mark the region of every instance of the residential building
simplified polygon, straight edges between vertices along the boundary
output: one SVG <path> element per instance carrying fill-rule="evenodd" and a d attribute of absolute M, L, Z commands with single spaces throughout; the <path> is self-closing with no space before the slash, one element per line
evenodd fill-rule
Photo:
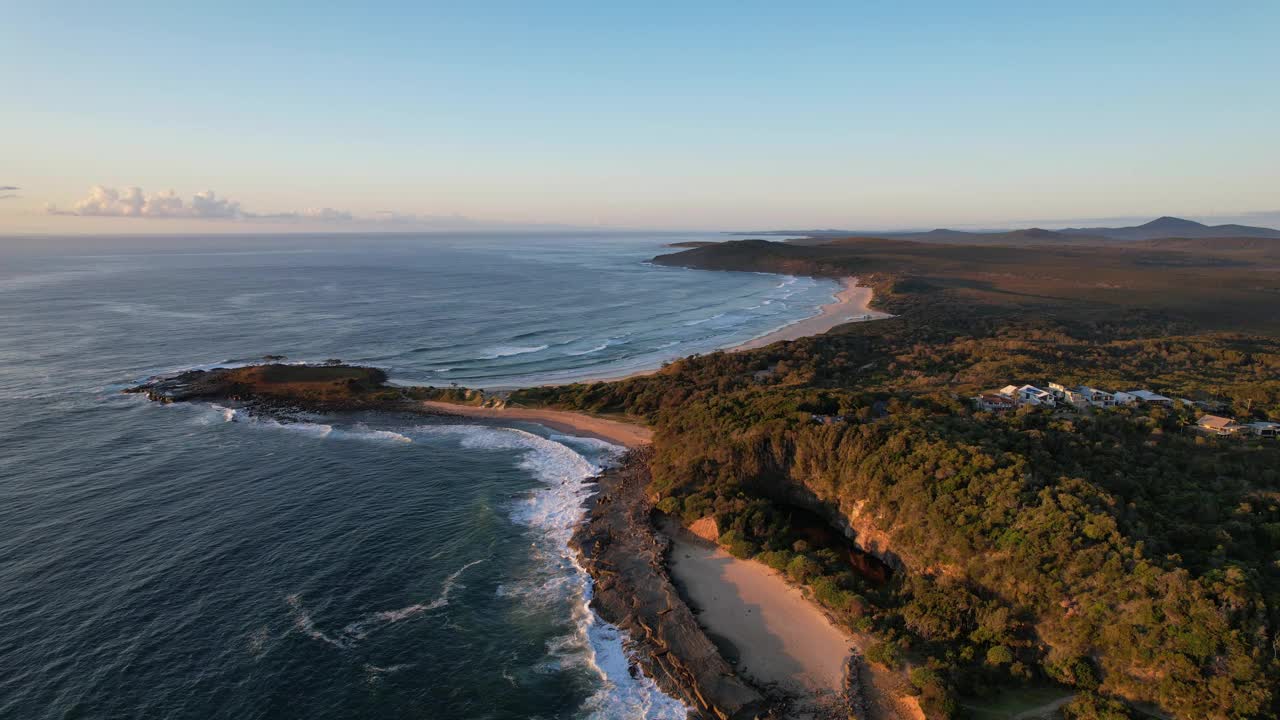
<path fill-rule="evenodd" d="M 1114 398 L 1116 404 L 1130 405 L 1135 404 L 1144 404 L 1153 405 L 1172 406 L 1173 399 L 1145 390 L 1130 390 L 1132 391 L 1119 392 L 1115 393 Z"/>
<path fill-rule="evenodd" d="M 1201 431 L 1222 436 L 1233 435 L 1246 430 L 1246 427 L 1238 424 L 1232 419 L 1219 416 L 1206 414 L 1200 417 L 1196 425 Z"/>
<path fill-rule="evenodd" d="M 1049 385 L 1050 390 L 1054 396 L 1056 401 L 1068 403 L 1077 407 L 1085 407 L 1089 405 L 1089 400 L 1086 394 L 1082 392 L 1083 388 L 1071 388 L 1052 381 Z"/>
<path fill-rule="evenodd" d="M 1268 422 L 1254 422 L 1245 425 L 1249 432 L 1258 437 L 1274 439 L 1280 437 L 1280 423 Z"/>
<path fill-rule="evenodd" d="M 1116 403 L 1115 394 L 1110 392 L 1087 386 L 1082 385 L 1078 389 L 1081 393 L 1085 395 L 1090 405 L 1098 407 L 1113 407 Z"/>
<path fill-rule="evenodd" d="M 1013 398 L 1002 394 L 994 393 L 985 393 L 974 398 L 973 399 L 978 409 L 984 411 L 995 412 L 1011 410 L 1015 408 L 1016 404 Z"/>
<path fill-rule="evenodd" d="M 1013 398 L 1019 405 L 1028 405 L 1054 407 L 1056 403 L 1054 396 L 1050 392 L 1031 385 L 1024 385 L 1014 389 Z M 1000 392 L 1006 395 L 1005 390 L 1013 386 L 1008 386 Z"/>

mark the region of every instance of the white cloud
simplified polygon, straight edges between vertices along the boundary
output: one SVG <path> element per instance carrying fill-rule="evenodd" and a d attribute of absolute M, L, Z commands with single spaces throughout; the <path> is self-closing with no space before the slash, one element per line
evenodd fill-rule
<path fill-rule="evenodd" d="M 75 203 L 70 210 L 63 210 L 51 204 L 45 206 L 48 214 L 93 217 L 121 217 L 155 219 L 189 219 L 287 221 L 348 222 L 354 219 L 350 212 L 326 207 L 293 212 L 273 213 L 255 213 L 244 210 L 239 202 L 219 196 L 212 190 L 195 193 L 188 202 L 172 191 L 149 193 L 138 187 L 120 189 L 103 186 L 94 186 L 86 197 Z"/>
<path fill-rule="evenodd" d="M 71 210 L 60 210 L 52 205 L 45 207 L 50 214 L 107 217 L 168 218 L 233 219 L 245 216 L 238 202 L 218 197 L 212 190 L 196 193 L 188 203 L 172 191 L 148 194 L 138 187 L 130 187 L 123 190 L 102 186 L 94 186 L 88 196 L 75 203 Z"/>
<path fill-rule="evenodd" d="M 456 214 L 422 214 L 379 211 L 369 215 L 356 215 L 349 211 L 327 207 L 272 213 L 259 213 L 244 209 L 238 201 L 220 197 L 213 191 L 198 192 L 187 201 L 173 191 L 149 193 L 138 187 L 119 188 L 95 185 L 86 196 L 66 210 L 51 204 L 45 204 L 45 212 L 51 215 L 151 219 L 180 219 L 217 221 L 238 224 L 242 230 L 269 224 L 294 225 L 301 229 L 315 230 L 337 225 L 344 231 L 364 230 L 397 232 L 490 229 L 563 229 L 571 226 L 545 224 L 479 220 Z"/>

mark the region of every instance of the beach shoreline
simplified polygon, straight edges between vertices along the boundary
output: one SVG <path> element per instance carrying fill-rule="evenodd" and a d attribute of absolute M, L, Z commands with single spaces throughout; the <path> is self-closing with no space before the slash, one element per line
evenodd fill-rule
<path fill-rule="evenodd" d="M 825 333 L 838 326 L 853 322 L 863 322 L 892 318 L 891 314 L 869 308 L 873 298 L 873 288 L 859 285 L 857 276 L 848 276 L 840 279 L 841 286 L 831 302 L 819 306 L 816 314 L 789 323 L 756 337 L 717 350 L 725 352 L 738 352 L 761 348 L 776 342 L 795 340 Z M 592 375 L 573 382 L 614 382 L 656 374 L 662 368 L 638 370 L 620 374 Z"/>
<path fill-rule="evenodd" d="M 568 434 L 593 438 L 635 449 L 649 445 L 652 440 L 652 431 L 645 426 L 627 421 L 598 417 L 579 412 L 539 408 L 485 407 L 432 400 L 421 401 L 422 407 L 437 414 L 489 420 L 531 422 Z"/>
<path fill-rule="evenodd" d="M 840 280 L 842 287 L 836 294 L 833 301 L 821 306 L 817 314 L 788 324 L 760 336 L 726 348 L 729 353 L 761 348 L 776 342 L 794 340 L 822 334 L 840 325 L 852 322 L 862 322 L 890 318 L 890 314 L 871 309 L 870 304 L 873 298 L 873 288 L 859 285 L 857 276 L 848 276 Z"/>
<path fill-rule="evenodd" d="M 671 543 L 666 566 L 683 598 L 695 608 L 699 624 L 718 642 L 732 647 L 735 669 L 755 685 L 780 688 L 791 700 L 793 710 L 806 713 L 845 709 L 850 697 L 843 675 L 848 659 L 853 655 L 859 676 L 858 690 L 866 720 L 925 720 L 899 673 L 860 659 L 877 639 L 871 634 L 856 632 L 838 622 L 800 587 L 790 582 L 784 575 L 756 560 L 736 558 L 718 545 L 697 536 L 670 517 L 658 521 L 658 531 Z"/>
<path fill-rule="evenodd" d="M 694 536 L 671 518 L 664 518 L 657 525 L 670 544 L 666 565 L 682 596 L 695 609 L 698 622 L 714 640 L 728 651 L 737 672 L 758 686 L 776 688 L 793 700 L 795 710 L 840 709 L 844 687 L 844 671 L 852 650 L 852 639 L 798 589 L 762 563 L 735 558 L 718 545 Z"/>
<path fill-rule="evenodd" d="M 714 563 L 732 562 L 734 577 L 681 577 L 682 586 L 696 587 L 728 603 L 729 610 L 705 601 L 706 595 L 686 595 L 673 586 L 671 578 L 693 552 L 682 544 L 671 554 L 677 532 L 660 532 L 653 522 L 647 460 L 653 444 L 653 430 L 628 417 L 606 417 L 560 409 L 505 406 L 505 394 L 466 396 L 491 405 L 425 399 L 408 388 L 388 385 L 385 371 L 357 365 L 263 365 L 189 372 L 130 388 L 160 402 L 233 400 L 266 415 L 278 412 L 407 411 L 502 424 L 533 423 L 567 435 L 595 438 L 629 450 L 616 474 L 606 473 L 591 499 L 589 520 L 579 529 L 575 546 L 597 592 L 591 606 L 637 641 L 635 661 L 646 667 L 668 694 L 681 698 L 704 717 L 771 718 L 780 707 L 805 708 L 804 717 L 850 716 L 840 705 L 846 697 L 844 669 L 854 643 L 846 628 L 839 628 L 804 592 L 758 562 L 734 559 L 714 545 L 702 549 Z M 888 316 L 869 309 L 872 291 L 849 276 L 833 300 L 813 315 L 728 349 L 736 352 L 821 333 L 844 323 Z M 741 679 L 706 635 L 729 638 L 759 686 Z M 749 603 L 763 609 L 755 624 L 735 622 L 733 608 Z M 690 600 L 712 614 L 696 619 L 689 608 Z M 634 373 L 631 377 L 661 372 L 657 369 Z M 802 632 L 792 627 L 802 617 Z"/>

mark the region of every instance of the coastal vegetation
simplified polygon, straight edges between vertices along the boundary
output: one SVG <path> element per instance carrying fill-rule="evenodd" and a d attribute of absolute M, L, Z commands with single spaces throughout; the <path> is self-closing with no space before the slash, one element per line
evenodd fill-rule
<path fill-rule="evenodd" d="M 894 241 L 852 240 L 807 247 L 751 241 L 725 243 L 660 258 L 659 262 L 711 268 L 860 276 L 874 283 L 878 307 L 898 317 L 746 353 L 719 353 L 682 360 L 648 377 L 514 392 L 509 402 L 641 415 L 655 428 L 652 489 L 660 509 L 689 522 L 714 516 L 722 544 L 736 555 L 756 557 L 810 588 L 813 597 L 850 626 L 880 636 L 867 660 L 909 668 L 928 717 L 954 717 L 964 712 L 956 698 L 988 695 L 1003 686 L 1051 681 L 1082 691 L 1065 711 L 1073 718 L 1123 717 L 1140 703 L 1184 719 L 1274 716 L 1280 669 L 1280 450 L 1275 443 L 1224 444 L 1182 433 L 1198 412 L 1192 407 L 1114 409 L 1069 414 L 1036 408 L 1005 414 L 977 413 L 965 399 L 974 392 L 1029 378 L 1155 389 L 1170 396 L 1222 401 L 1240 417 L 1280 418 L 1280 319 L 1263 311 L 1277 296 L 1277 265 L 1250 243 L 1245 257 L 1228 250 L 1097 249 L 941 248 Z M 785 508 L 804 502 L 898 569 L 888 583 L 873 583 L 832 550 L 813 548 L 793 531 Z"/>

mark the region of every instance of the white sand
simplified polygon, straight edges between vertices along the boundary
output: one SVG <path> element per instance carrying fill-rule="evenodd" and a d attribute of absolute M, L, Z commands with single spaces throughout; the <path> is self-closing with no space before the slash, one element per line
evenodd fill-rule
<path fill-rule="evenodd" d="M 729 655 L 737 657 L 737 670 L 754 681 L 779 684 L 787 690 L 810 693 L 841 690 L 844 665 L 852 646 L 849 638 L 828 619 L 826 615 L 775 572 L 761 563 L 736 559 L 721 549 L 676 532 L 669 558 L 669 569 L 698 613 L 699 621 L 720 644 L 731 646 Z"/>
<path fill-rule="evenodd" d="M 783 327 L 775 331 L 732 347 L 731 352 L 758 348 L 783 340 L 792 340 L 824 333 L 836 326 L 851 322 L 885 319 L 893 316 L 868 308 L 872 298 L 872 288 L 857 285 L 857 277 L 847 277 L 842 280 L 844 288 L 837 293 L 834 302 L 822 306 L 818 314 Z"/>
<path fill-rule="evenodd" d="M 645 426 L 624 421 L 598 417 L 576 412 L 547 409 L 519 408 L 487 408 L 437 401 L 425 401 L 421 404 L 428 409 L 465 417 L 534 422 L 565 433 L 596 438 L 630 447 L 635 447 L 650 444 L 653 432 Z"/>
<path fill-rule="evenodd" d="M 813 716 L 802 710 L 822 705 L 841 689 L 845 661 L 854 647 L 863 655 L 876 640 L 872 635 L 851 632 L 834 624 L 812 601 L 775 571 L 759 562 L 734 558 L 725 551 L 692 535 L 670 519 L 661 522 L 662 531 L 673 540 L 667 566 L 707 632 L 737 664 L 737 670 L 753 681 L 765 684 L 775 683 L 799 696 L 798 704 L 790 709 L 795 718 Z M 860 674 L 870 720 L 925 720 L 915 699 L 909 696 L 903 674 L 863 661 Z"/>

